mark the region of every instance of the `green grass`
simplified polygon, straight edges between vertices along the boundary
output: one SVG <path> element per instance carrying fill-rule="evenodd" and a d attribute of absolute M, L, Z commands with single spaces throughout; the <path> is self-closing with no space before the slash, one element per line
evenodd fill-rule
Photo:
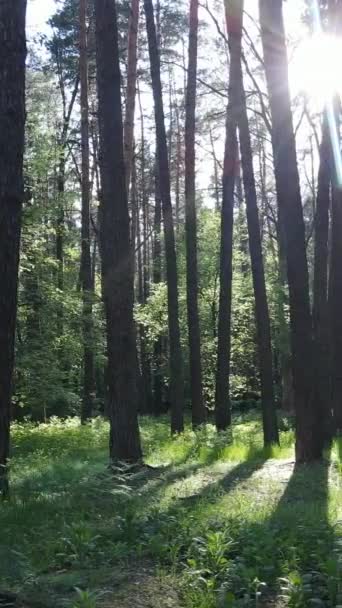
<path fill-rule="evenodd" d="M 182 436 L 170 439 L 168 419 L 141 421 L 146 462 L 153 467 L 133 473 L 123 467 L 112 474 L 107 468 L 108 425 L 99 419 L 81 428 L 78 420 L 54 421 L 46 425 L 14 425 L 11 470 L 11 501 L 0 505 L 0 589 L 17 591 L 28 603 L 50 606 L 75 606 L 79 608 L 145 606 L 184 606 L 188 608 L 288 606 L 295 608 L 318 606 L 336 608 L 342 604 L 342 442 L 334 444 L 329 462 L 293 470 L 293 431 L 282 421 L 281 448 L 263 449 L 260 420 L 254 412 L 243 418 L 234 418 L 233 433 L 217 435 L 211 425 L 195 433 L 188 428 Z"/>

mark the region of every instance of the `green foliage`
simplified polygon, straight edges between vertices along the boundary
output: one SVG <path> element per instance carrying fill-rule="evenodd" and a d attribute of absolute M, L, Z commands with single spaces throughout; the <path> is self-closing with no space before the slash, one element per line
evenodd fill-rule
<path fill-rule="evenodd" d="M 141 429 L 147 461 L 153 468 L 137 470 L 123 465 L 113 470 L 105 469 L 108 437 L 108 424 L 99 419 L 81 427 L 77 418 L 62 422 L 55 418 L 48 424 L 14 424 L 13 429 L 13 453 L 11 463 L 12 499 L 0 508 L 1 539 L 0 544 L 0 588 L 19 590 L 26 597 L 39 598 L 47 606 L 63 603 L 80 607 L 102 605 L 103 593 L 126 592 L 120 573 L 128 570 L 132 579 L 148 563 L 158 574 L 160 582 L 172 576 L 181 590 L 186 608 L 208 607 L 261 608 L 264 599 L 270 596 L 282 596 L 286 606 L 305 608 L 322 605 L 326 608 L 336 608 L 341 602 L 342 531 L 340 521 L 341 489 L 338 442 L 333 448 L 330 474 L 326 465 L 315 465 L 293 472 L 293 433 L 291 429 L 282 432 L 282 447 L 269 451 L 262 449 L 261 421 L 255 411 L 243 416 L 235 416 L 232 434 L 216 434 L 211 424 L 195 433 L 188 426 L 184 436 L 170 438 L 167 418 L 143 420 Z"/>
<path fill-rule="evenodd" d="M 198 223 L 199 265 L 199 306 L 202 343 L 203 388 L 207 406 L 212 409 L 214 405 L 215 378 L 217 345 L 216 335 L 219 293 L 219 241 L 220 219 L 219 214 L 209 209 L 202 209 L 199 214 Z M 231 363 L 231 396 L 233 400 L 254 400 L 254 406 L 259 397 L 259 381 L 257 369 L 254 309 L 254 299 L 251 275 L 240 271 L 241 267 L 246 261 L 246 253 L 237 250 L 234 254 L 233 297 Z M 144 326 L 151 355 L 154 341 L 160 336 L 167 337 L 167 288 L 165 282 L 152 286 L 151 294 L 146 304 L 137 304 L 135 310 L 136 321 Z M 186 376 L 188 378 L 188 354 L 186 292 L 185 233 L 180 231 L 178 242 L 179 292 L 181 334 Z M 165 384 L 168 384 L 168 367 L 166 361 L 162 370 Z"/>

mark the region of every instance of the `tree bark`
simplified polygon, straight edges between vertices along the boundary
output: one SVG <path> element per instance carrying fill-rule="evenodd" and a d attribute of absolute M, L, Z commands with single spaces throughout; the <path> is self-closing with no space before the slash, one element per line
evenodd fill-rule
<path fill-rule="evenodd" d="M 215 398 L 215 418 L 217 430 L 225 430 L 231 423 L 231 412 L 229 391 L 230 387 L 231 326 L 232 274 L 233 219 L 235 181 L 238 162 L 237 126 L 238 110 L 236 103 L 236 93 L 239 81 L 241 45 L 241 38 L 239 34 L 240 23 L 236 23 L 236 28 L 230 28 L 228 33 L 231 58 L 229 72 L 229 96 L 227 112 L 223 178 L 222 184 L 223 188 L 223 194 L 221 216 L 220 274 L 219 310 L 218 315 L 218 341 Z"/>
<path fill-rule="evenodd" d="M 241 62 L 241 47 L 244 0 L 239 0 L 234 7 L 231 12 L 227 11 L 228 19 L 228 32 L 230 27 L 240 38 L 240 50 L 237 44 L 231 46 L 231 61 L 238 61 L 240 66 L 236 94 L 236 105 L 238 109 L 238 122 L 243 180 L 247 211 L 247 222 L 255 301 L 256 322 L 261 386 L 261 391 L 263 426 L 264 444 L 269 445 L 273 443 L 279 443 L 279 438 L 274 399 L 272 354 L 270 320 L 267 298 L 260 228 L 253 160 L 253 156 L 249 126 Z M 239 55 L 235 58 L 232 54 L 240 51 Z M 241 24 L 241 28 L 237 24 Z"/>
<path fill-rule="evenodd" d="M 312 330 L 312 320 L 310 308 L 308 271 L 305 241 L 305 231 L 291 109 L 288 79 L 288 63 L 282 9 L 282 0 L 259 0 L 262 41 L 267 85 L 269 94 L 272 120 L 272 141 L 277 195 L 281 218 L 283 222 L 286 242 L 287 269 L 290 299 L 291 335 L 296 416 L 296 463 L 309 462 L 322 457 L 322 443 L 319 434 L 319 426 L 316 414 L 314 388 L 314 364 Z"/>
<path fill-rule="evenodd" d="M 93 321 L 93 290 L 90 235 L 90 180 L 89 157 L 89 115 L 88 92 L 88 69 L 86 17 L 87 11 L 87 0 L 80 0 L 79 8 L 80 30 L 80 75 L 81 97 L 81 141 L 82 163 L 82 207 L 81 214 L 82 218 L 81 237 L 81 273 L 82 295 L 82 321 L 83 343 L 83 390 L 81 414 L 81 419 L 83 423 L 92 416 L 94 402 L 95 380 L 93 345 L 94 332 Z"/>
<path fill-rule="evenodd" d="M 340 183 L 335 159 L 332 159 L 333 166 L 332 170 L 331 241 L 330 281 L 329 304 L 331 319 L 331 404 L 333 416 L 333 420 L 334 432 L 338 434 L 342 433 L 342 322 L 341 308 L 342 300 L 342 241 L 341 237 L 342 231 L 342 184 Z M 331 120 L 335 120 L 338 139 L 340 142 L 340 115 L 341 109 L 339 100 L 335 99 Z"/>
<path fill-rule="evenodd" d="M 187 291 L 187 303 L 189 346 L 190 372 L 191 401 L 192 407 L 192 426 L 196 427 L 204 423 L 206 419 L 206 411 L 203 400 L 200 332 L 198 303 L 198 272 L 197 249 L 197 222 L 196 199 L 195 170 L 195 145 L 196 111 L 197 61 L 198 33 L 198 0 L 190 0 L 188 76 L 186 95 L 185 138 L 185 221 L 186 243 Z"/>
<path fill-rule="evenodd" d="M 126 99 L 126 108 L 124 124 L 124 152 L 126 175 L 126 186 L 127 194 L 129 194 L 132 170 L 132 165 L 134 149 L 134 125 L 135 107 L 136 93 L 137 71 L 137 40 L 139 21 L 139 8 L 140 0 L 131 0 L 130 14 L 128 28 L 128 43 L 127 41 L 128 51 L 127 78 Z"/>
<path fill-rule="evenodd" d="M 64 243 L 65 221 L 64 203 L 65 183 L 65 152 L 64 145 L 60 144 L 57 180 L 57 208 L 56 231 L 56 250 L 57 272 L 57 287 L 59 294 L 59 299 L 57 309 L 57 334 L 60 338 L 63 334 L 64 314 L 62 296 L 64 289 Z M 60 348 L 60 358 L 62 359 Z"/>
<path fill-rule="evenodd" d="M 159 172 L 159 181 L 163 215 L 166 261 L 166 268 L 168 295 L 168 310 L 170 357 L 170 388 L 171 410 L 171 429 L 172 433 L 182 432 L 184 427 L 183 417 L 184 401 L 183 369 L 180 339 L 177 273 L 177 266 L 171 196 L 169 166 L 162 91 L 160 67 L 160 57 L 159 53 L 152 0 L 144 0 L 151 72 L 152 85 L 154 101 L 157 139 L 157 156 Z"/>
<path fill-rule="evenodd" d="M 330 390 L 329 375 L 329 331 L 328 308 L 328 246 L 331 170 L 331 151 L 329 127 L 327 114 L 325 110 L 323 119 L 322 134 L 320 149 L 320 162 L 319 166 L 316 205 L 316 211 L 314 223 L 315 236 L 314 245 L 314 271 L 313 294 L 313 325 L 315 348 L 315 367 L 316 401 L 319 417 L 324 430 L 325 440 L 329 439 L 331 416 L 329 394 Z"/>
<path fill-rule="evenodd" d="M 129 225 L 128 205 L 125 176 L 123 141 L 123 131 L 120 84 L 121 80 L 119 57 L 116 3 L 111 0 L 95 0 L 97 65 L 97 77 L 100 137 L 100 161 L 102 192 L 101 224 L 100 228 L 104 298 L 107 332 L 108 368 L 108 406 L 111 430 L 110 455 L 112 461 L 119 460 L 134 462 L 141 460 L 141 449 L 137 413 L 136 370 L 136 355 L 133 313 L 133 275 Z"/>
<path fill-rule="evenodd" d="M 60 91 L 63 103 L 63 125 L 58 144 L 58 151 L 59 155 L 58 159 L 57 176 L 57 204 L 56 237 L 57 282 L 57 287 L 59 291 L 60 301 L 57 310 L 57 332 L 60 338 L 63 334 L 63 320 L 64 314 L 62 296 L 64 288 L 64 247 L 65 225 L 65 203 L 64 199 L 65 193 L 66 152 L 70 123 L 71 118 L 79 87 L 80 81 L 79 75 L 77 75 L 68 105 L 66 105 L 65 85 L 62 72 L 58 61 L 56 62 L 59 70 L 58 77 Z M 61 348 L 60 351 L 61 366 L 63 369 L 63 358 Z"/>
<path fill-rule="evenodd" d="M 150 414 L 153 407 L 153 402 L 151 386 L 151 376 L 150 363 L 148 355 L 146 333 L 144 324 L 139 324 L 140 351 L 141 375 L 141 389 L 142 393 L 141 406 L 141 414 Z M 138 203 L 136 201 L 136 212 L 137 216 L 136 221 L 137 251 L 138 296 L 137 297 L 138 302 L 142 305 L 146 303 L 146 289 L 145 285 L 146 281 L 145 250 L 145 243 L 142 243 L 141 238 L 141 230 L 140 211 Z M 132 191 L 133 189 L 133 176 L 132 178 Z M 143 230 L 143 239 L 145 235 Z"/>
<path fill-rule="evenodd" d="M 25 28 L 26 0 L 3 0 L 0 4 L 0 281 L 1 285 L 0 294 L 0 467 L 0 495 L 6 496 L 8 492 L 7 464 L 9 455 L 11 399 L 17 302 L 17 294 L 22 205 L 24 195 L 23 172 L 24 134 L 25 122 L 25 70 L 26 48 Z"/>
<path fill-rule="evenodd" d="M 159 183 L 158 169 L 156 166 L 155 171 L 155 202 L 154 225 L 153 267 L 153 283 L 156 285 L 160 283 L 162 279 L 162 268 L 161 233 L 161 217 L 162 213 Z M 153 396 L 154 402 L 154 413 L 157 415 L 162 412 L 163 388 L 162 381 L 162 336 L 158 336 L 153 347 L 153 361 L 154 372 L 153 376 L 154 392 Z"/>

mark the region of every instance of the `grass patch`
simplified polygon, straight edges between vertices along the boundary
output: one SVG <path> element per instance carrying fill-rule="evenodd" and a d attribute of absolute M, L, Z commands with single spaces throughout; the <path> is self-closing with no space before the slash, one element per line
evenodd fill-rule
<path fill-rule="evenodd" d="M 12 501 L 0 505 L 0 590 L 12 590 L 33 604 L 39 602 L 46 606 L 75 606 L 79 608 L 144 606 L 183 606 L 187 608 L 287 606 L 298 608 L 317 606 L 336 608 L 342 603 L 342 511 L 341 465 L 342 442 L 336 442 L 331 452 L 331 462 L 298 469 L 293 468 L 293 433 L 284 421 L 280 447 L 263 450 L 260 419 L 254 412 L 234 420 L 233 432 L 217 435 L 211 424 L 195 433 L 188 427 L 182 436 L 170 439 L 168 418 L 142 420 L 142 432 L 146 461 L 155 467 L 132 473 L 123 467 L 113 475 L 106 469 L 107 457 L 108 425 L 100 419 L 81 427 L 77 419 L 37 426 L 26 424 L 13 426 L 13 455 L 11 463 Z"/>

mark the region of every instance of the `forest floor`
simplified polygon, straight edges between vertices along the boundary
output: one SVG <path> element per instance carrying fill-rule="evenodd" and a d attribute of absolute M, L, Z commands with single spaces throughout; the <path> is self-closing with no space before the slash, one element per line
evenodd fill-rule
<path fill-rule="evenodd" d="M 11 500 L 0 505 L 0 606 L 96 608 L 272 608 L 339 607 L 342 603 L 342 442 L 337 442 L 323 464 L 294 468 L 293 433 L 286 420 L 282 420 L 281 448 L 262 449 L 261 426 L 258 414 L 251 413 L 243 417 L 234 417 L 233 433 L 217 436 L 212 426 L 194 433 L 189 429 L 180 437 L 170 440 L 168 419 L 142 421 L 145 461 L 150 466 L 136 471 L 122 467 L 113 472 L 106 469 L 108 425 L 99 419 L 82 428 L 76 419 L 36 426 L 30 424 L 14 425 L 11 470 Z"/>

